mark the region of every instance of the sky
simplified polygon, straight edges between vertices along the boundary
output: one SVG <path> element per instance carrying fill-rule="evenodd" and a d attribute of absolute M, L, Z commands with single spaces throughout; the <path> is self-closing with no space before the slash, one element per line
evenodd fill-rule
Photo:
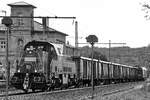
<path fill-rule="evenodd" d="M 126 46 L 128 46 L 134 48 L 148 46 L 150 43 L 150 21 L 143 17 L 147 14 L 141 9 L 143 9 L 141 5 L 146 3 L 150 4 L 150 0 L 24 0 L 24 1 L 37 7 L 34 12 L 35 17 L 36 16 L 47 16 L 72 17 L 76 17 L 76 19 L 75 20 L 71 19 L 50 19 L 49 24 L 50 22 L 50 27 L 54 28 L 64 33 L 68 34 L 67 40 L 70 44 L 74 45 L 75 30 L 75 26 L 74 21 L 78 21 L 78 23 L 79 43 L 87 43 L 85 38 L 90 35 L 96 35 L 98 38 L 98 43 L 108 43 L 110 39 L 112 43 L 126 43 L 125 47 Z M 10 8 L 7 4 L 21 1 L 19 0 L 0 0 L 1 1 L 0 6 L 0 11 L 2 10 L 6 10 L 8 17 L 10 14 Z M 108 47 L 108 45 L 96 44 L 95 45 L 95 46 L 102 47 Z M 124 46 L 122 45 L 111 45 L 112 47 L 115 46 Z M 4 13 L 0 12 L 0 15 L 4 15 Z M 79 46 L 83 46 L 83 44 L 79 44 Z"/>

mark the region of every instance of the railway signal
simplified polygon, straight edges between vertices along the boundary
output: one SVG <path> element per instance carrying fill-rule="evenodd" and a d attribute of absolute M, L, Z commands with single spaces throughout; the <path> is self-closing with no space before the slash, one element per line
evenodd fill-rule
<path fill-rule="evenodd" d="M 8 88 L 9 82 L 9 78 L 10 74 L 9 76 L 10 69 L 9 71 L 10 67 L 9 69 L 10 65 L 9 67 L 8 54 L 8 37 L 11 27 L 12 23 L 13 23 L 11 18 L 9 17 L 4 17 L 2 20 L 2 24 L 3 24 L 7 27 L 7 31 L 6 34 L 7 32 L 6 37 L 6 70 L 7 68 L 6 73 L 6 100 L 8 100 Z"/>
<path fill-rule="evenodd" d="M 92 48 L 92 59 L 91 66 L 91 70 L 92 80 L 91 78 L 92 84 L 92 100 L 94 97 L 94 72 L 93 59 L 93 51 L 94 45 L 97 41 L 98 43 L 98 38 L 94 35 L 88 35 L 90 36 L 86 37 L 87 42 L 91 44 Z"/>

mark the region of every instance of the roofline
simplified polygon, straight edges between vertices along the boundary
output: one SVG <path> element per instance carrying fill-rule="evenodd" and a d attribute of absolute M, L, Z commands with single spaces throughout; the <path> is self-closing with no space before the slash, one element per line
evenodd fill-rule
<path fill-rule="evenodd" d="M 19 3 L 18 2 L 7 4 L 8 6 L 12 7 L 16 6 L 21 7 L 26 7 L 24 6 L 30 7 L 37 8 L 37 7 L 30 4 L 23 1 L 20 1 L 25 3 L 29 5 L 14 5 L 15 3 Z"/>
<path fill-rule="evenodd" d="M 56 30 L 57 31 L 46 31 L 44 32 L 51 33 L 55 33 L 53 32 L 59 33 L 63 35 L 68 36 L 67 34 L 60 32 Z M 43 31 L 35 30 L 32 31 L 35 32 L 43 33 Z"/>

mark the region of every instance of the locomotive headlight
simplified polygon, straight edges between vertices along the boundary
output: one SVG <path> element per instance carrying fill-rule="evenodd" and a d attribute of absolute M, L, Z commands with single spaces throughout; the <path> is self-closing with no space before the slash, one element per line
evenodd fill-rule
<path fill-rule="evenodd" d="M 36 68 L 35 70 L 35 74 L 37 72 Z"/>
<path fill-rule="evenodd" d="M 19 74 L 20 70 L 19 68 L 17 72 L 18 72 Z"/>

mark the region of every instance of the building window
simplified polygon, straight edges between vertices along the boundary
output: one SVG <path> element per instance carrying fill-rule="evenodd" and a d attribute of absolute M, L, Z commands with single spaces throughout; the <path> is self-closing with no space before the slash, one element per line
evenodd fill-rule
<path fill-rule="evenodd" d="M 5 41 L 1 41 L 1 45 L 7 44 L 5 42 Z"/>
<path fill-rule="evenodd" d="M 5 51 L 6 45 L 6 43 L 4 39 L 2 40 L 0 40 L 0 49 L 1 51 Z"/>
<path fill-rule="evenodd" d="M 17 22 L 18 26 L 23 26 L 24 25 L 23 21 L 23 18 L 17 18 Z M 22 17 L 23 16 L 22 12 L 18 12 L 18 14 L 17 12 L 18 16 Z"/>
<path fill-rule="evenodd" d="M 18 18 L 17 20 L 18 26 L 23 26 L 23 19 L 22 18 Z"/>
<path fill-rule="evenodd" d="M 19 47 L 23 46 L 24 42 L 22 38 L 19 38 L 17 42 L 18 42 L 18 46 L 21 46 Z"/>

